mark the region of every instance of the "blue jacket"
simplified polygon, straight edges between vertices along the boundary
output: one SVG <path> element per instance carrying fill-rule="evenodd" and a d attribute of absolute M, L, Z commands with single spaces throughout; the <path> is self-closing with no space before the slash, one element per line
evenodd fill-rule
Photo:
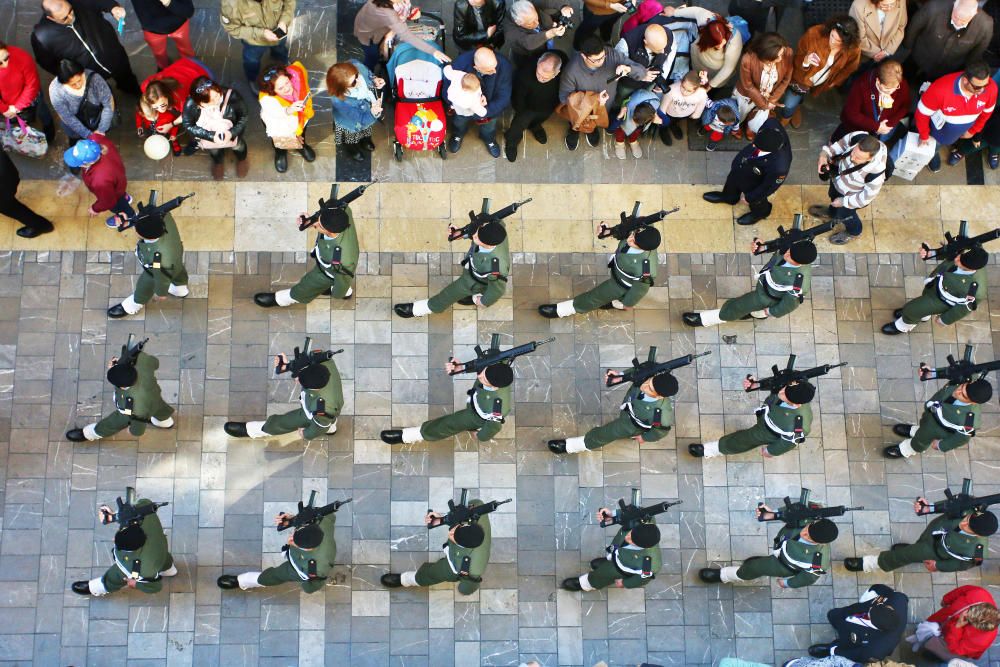
<path fill-rule="evenodd" d="M 738 104 L 735 99 L 730 97 L 715 101 L 709 101 L 701 117 L 701 126 L 707 126 L 714 122 L 719 110 L 723 107 L 729 107 L 736 115 L 737 122 L 728 129 L 724 134 L 730 134 L 739 127 L 740 120 Z"/>
<path fill-rule="evenodd" d="M 494 119 L 510 106 L 514 69 L 510 61 L 500 54 L 496 52 L 497 64 L 497 71 L 494 75 L 484 76 L 474 70 L 474 51 L 467 51 L 458 56 L 451 64 L 453 69 L 476 74 L 480 80 L 483 93 L 487 100 L 487 118 Z"/>
<path fill-rule="evenodd" d="M 609 130 L 620 127 L 627 136 L 639 128 L 638 127 L 632 117 L 635 110 L 641 103 L 647 103 L 651 105 L 654 111 L 658 109 L 661 97 L 650 91 L 641 88 L 632 92 L 625 101 L 626 115 L 624 120 L 615 120 L 613 126 Z"/>
<path fill-rule="evenodd" d="M 358 132 L 373 125 L 377 121 L 371 111 L 371 106 L 369 102 L 346 96 L 342 100 L 331 96 L 333 120 L 336 126 L 345 132 Z M 378 94 L 374 87 L 371 72 L 359 61 L 352 59 L 348 61 L 357 68 L 364 82 L 377 98 Z"/>

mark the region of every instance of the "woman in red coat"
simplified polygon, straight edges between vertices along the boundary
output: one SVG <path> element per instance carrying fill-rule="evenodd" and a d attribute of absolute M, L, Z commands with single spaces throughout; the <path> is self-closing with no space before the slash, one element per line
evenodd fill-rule
<path fill-rule="evenodd" d="M 53 117 L 41 94 L 40 83 L 34 60 L 26 51 L 0 41 L 0 112 L 12 125 L 16 124 L 15 116 L 19 116 L 27 123 L 31 123 L 37 115 L 42 122 L 47 141 L 51 142 L 54 138 L 55 128 Z M 5 123 L 0 120 L 0 128 L 5 127 Z"/>
<path fill-rule="evenodd" d="M 876 67 L 858 76 L 853 83 L 841 112 L 841 122 L 834 132 L 830 142 L 836 141 L 850 132 L 862 131 L 877 135 L 884 143 L 888 141 L 910 109 L 910 91 L 903 74 L 903 69 L 898 61 L 885 59 Z"/>
<path fill-rule="evenodd" d="M 932 652 L 943 660 L 958 658 L 978 659 L 988 650 L 996 638 L 1000 614 L 993 597 L 986 589 L 977 586 L 965 585 L 949 592 L 942 599 L 942 608 L 919 625 L 915 636 L 908 638 L 911 642 L 915 639 L 922 649 Z"/>
<path fill-rule="evenodd" d="M 180 129 L 183 106 L 189 95 L 192 82 L 200 76 L 212 76 L 211 72 L 198 60 L 191 58 L 182 58 L 143 81 L 140 87 L 142 92 L 135 116 L 138 135 L 145 138 L 155 133 L 166 136 L 170 141 L 173 154 L 178 155 L 181 151 L 177 136 Z"/>

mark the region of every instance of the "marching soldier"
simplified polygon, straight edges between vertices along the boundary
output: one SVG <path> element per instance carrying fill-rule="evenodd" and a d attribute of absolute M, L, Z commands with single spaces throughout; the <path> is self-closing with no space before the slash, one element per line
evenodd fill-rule
<path fill-rule="evenodd" d="M 645 226 L 633 232 L 619 244 L 609 263 L 610 278 L 588 291 L 572 299 L 554 304 L 539 305 L 539 313 L 545 318 L 560 318 L 597 309 L 630 309 L 640 301 L 654 284 L 657 274 L 657 250 L 661 242 L 660 232 L 652 226 Z M 598 228 L 598 237 L 608 227 L 602 222 Z"/>
<path fill-rule="evenodd" d="M 82 428 L 71 429 L 66 434 L 66 438 L 73 442 L 93 441 L 113 435 L 127 428 L 132 435 L 140 436 L 145 432 L 147 424 L 166 430 L 175 424 L 172 416 L 174 409 L 163 400 L 155 375 L 159 365 L 157 358 L 143 351 L 141 344 L 130 350 L 128 344 L 123 352 L 123 358 L 113 357 L 108 364 L 107 380 L 115 387 L 114 400 L 116 411 L 97 422 L 89 424 Z M 136 355 L 130 359 L 131 354 Z"/>
<path fill-rule="evenodd" d="M 767 459 L 786 453 L 805 441 L 811 430 L 812 412 L 810 404 L 815 395 L 815 387 L 807 382 L 795 382 L 768 396 L 756 411 L 757 421 L 754 426 L 723 436 L 719 441 L 711 441 L 700 444 L 690 444 L 688 448 L 691 456 L 710 458 L 722 455 L 740 454 L 762 446 L 761 455 Z M 759 382 L 751 376 L 744 380 L 744 390 L 755 389 Z"/>
<path fill-rule="evenodd" d="M 465 431 L 475 431 L 480 442 L 487 442 L 500 431 L 507 415 L 512 407 L 512 386 L 514 375 L 512 367 L 505 363 L 497 363 L 487 367 L 477 375 L 477 380 L 468 392 L 467 407 L 457 412 L 424 422 L 421 426 L 383 430 L 380 437 L 386 444 L 411 444 L 423 441 L 438 441 Z M 445 365 L 445 370 L 450 373 L 460 372 L 464 365 L 453 358 Z"/>
<path fill-rule="evenodd" d="M 725 322 L 750 319 L 765 319 L 769 316 L 782 317 L 794 311 L 802 302 L 809 291 L 811 280 L 811 265 L 818 255 L 813 241 L 803 240 L 793 244 L 784 254 L 775 253 L 758 276 L 753 291 L 736 298 L 727 300 L 720 309 L 683 313 L 683 322 L 690 327 L 713 326 Z M 751 245 L 751 253 L 755 252 L 764 245 L 760 238 L 755 238 Z"/>
<path fill-rule="evenodd" d="M 662 566 L 662 557 L 659 545 L 661 535 L 654 518 L 650 518 L 629 530 L 626 526 L 621 526 L 604 556 L 595 558 L 591 562 L 591 571 L 577 577 L 565 578 L 562 583 L 562 588 L 569 591 L 590 591 L 602 589 L 613 584 L 620 588 L 638 588 L 646 586 L 655 576 Z M 598 521 L 610 521 L 614 516 L 610 509 L 603 507 L 596 512 Z"/>
<path fill-rule="evenodd" d="M 926 404 L 918 426 L 910 424 L 897 424 L 892 428 L 895 434 L 906 439 L 901 442 L 884 448 L 883 455 L 889 459 L 908 458 L 923 452 L 932 447 L 942 452 L 947 452 L 967 444 L 981 423 L 982 405 L 990 401 L 993 393 L 992 385 L 984 378 L 969 382 L 950 382 L 937 391 Z M 920 373 L 925 374 L 931 371 L 921 363 Z"/>
<path fill-rule="evenodd" d="M 888 336 L 911 332 L 920 322 L 929 320 L 933 315 L 938 315 L 938 322 L 943 325 L 951 325 L 970 314 L 984 298 L 987 284 L 986 266 L 990 255 L 980 246 L 973 246 L 954 259 L 941 262 L 926 280 L 922 294 L 894 312 L 895 320 L 882 326 L 882 332 Z M 919 251 L 922 260 L 931 255 L 924 244 Z"/>
<path fill-rule="evenodd" d="M 972 508 L 963 511 L 960 516 L 954 518 L 944 513 L 931 521 L 914 544 L 894 544 L 891 549 L 878 554 L 844 559 L 846 570 L 857 572 L 891 571 L 909 564 L 922 562 L 929 572 L 957 572 L 980 566 L 988 550 L 988 538 L 997 531 L 998 523 L 997 518 L 991 511 L 982 511 Z M 914 501 L 914 511 L 919 516 L 931 513 L 935 507 L 922 497 Z"/>
<path fill-rule="evenodd" d="M 117 319 L 136 314 L 155 296 L 156 300 L 165 300 L 168 294 L 181 298 L 188 296 L 188 274 L 183 262 L 183 244 L 171 212 L 162 214 L 140 215 L 135 223 L 134 228 L 140 239 L 137 243 L 135 252 L 143 273 L 138 276 L 134 292 L 121 303 L 110 307 L 107 312 L 109 317 Z"/>
<path fill-rule="evenodd" d="M 309 225 L 318 231 L 314 247 L 311 253 L 316 265 L 302 277 L 294 287 L 276 292 L 264 292 L 254 295 L 256 305 L 267 308 L 278 306 L 285 307 L 295 304 L 307 304 L 320 295 L 328 295 L 334 298 L 348 299 L 353 293 L 353 282 L 359 258 L 359 244 L 351 210 L 347 208 L 322 208 L 317 221 Z M 306 223 L 307 218 L 303 213 L 298 220 L 300 227 Z"/>

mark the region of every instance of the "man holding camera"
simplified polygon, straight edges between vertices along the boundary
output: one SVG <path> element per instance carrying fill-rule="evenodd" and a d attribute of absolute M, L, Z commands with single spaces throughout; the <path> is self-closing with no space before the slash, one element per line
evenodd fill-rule
<path fill-rule="evenodd" d="M 810 215 L 824 221 L 832 219 L 841 223 L 845 229 L 839 229 L 830 235 L 829 240 L 834 245 L 844 245 L 862 234 L 862 223 L 857 211 L 869 205 L 879 193 L 884 182 L 888 152 L 885 145 L 876 137 L 866 132 L 853 132 L 822 148 L 818 162 L 818 173 L 821 180 L 829 182 L 830 206 L 812 205 L 808 211 Z"/>

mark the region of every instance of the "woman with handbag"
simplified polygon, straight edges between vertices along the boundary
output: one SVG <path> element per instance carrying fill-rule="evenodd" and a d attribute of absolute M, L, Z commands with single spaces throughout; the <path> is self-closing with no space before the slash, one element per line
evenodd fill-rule
<path fill-rule="evenodd" d="M 99 74 L 85 69 L 76 62 L 63 59 L 59 65 L 57 78 L 52 81 L 49 87 L 49 94 L 51 102 L 71 145 L 95 133 L 104 135 L 115 123 L 115 102 L 110 88 L 105 80 Z"/>
<path fill-rule="evenodd" d="M 236 170 L 238 178 L 245 178 L 249 169 L 247 154 L 248 148 L 243 136 L 247 122 L 247 112 L 245 104 L 239 93 L 233 89 L 225 89 L 219 84 L 204 76 L 193 81 L 189 99 L 185 102 L 182 118 L 183 128 L 196 139 L 198 148 L 207 151 L 212 161 L 211 173 L 214 180 L 221 180 L 225 174 L 224 157 L 226 149 L 232 149 L 237 159 Z"/>
<path fill-rule="evenodd" d="M 305 141 L 306 125 L 314 115 L 307 70 L 297 61 L 288 66 L 274 65 L 265 70 L 258 83 L 261 118 L 265 126 L 266 133 L 273 143 L 275 152 L 274 162 L 277 173 L 286 173 L 288 166 L 287 150 L 296 150 L 308 163 L 316 159 L 315 151 Z"/>
<path fill-rule="evenodd" d="M 24 50 L 0 41 L 0 112 L 9 121 L 14 121 L 14 117 L 18 116 L 27 123 L 33 122 L 36 116 L 41 120 L 46 139 L 49 143 L 54 140 L 55 128 L 52 116 L 41 93 L 40 82 L 35 64 L 30 55 Z"/>
<path fill-rule="evenodd" d="M 346 151 L 348 157 L 357 161 L 364 160 L 362 150 L 372 151 L 376 148 L 371 140 L 372 127 L 381 116 L 383 111 L 378 91 L 384 88 L 385 80 L 373 76 L 367 67 L 358 61 L 353 59 L 347 62 L 334 64 L 330 67 L 326 75 L 327 92 L 332 96 L 332 112 L 335 128 L 335 144 Z"/>

